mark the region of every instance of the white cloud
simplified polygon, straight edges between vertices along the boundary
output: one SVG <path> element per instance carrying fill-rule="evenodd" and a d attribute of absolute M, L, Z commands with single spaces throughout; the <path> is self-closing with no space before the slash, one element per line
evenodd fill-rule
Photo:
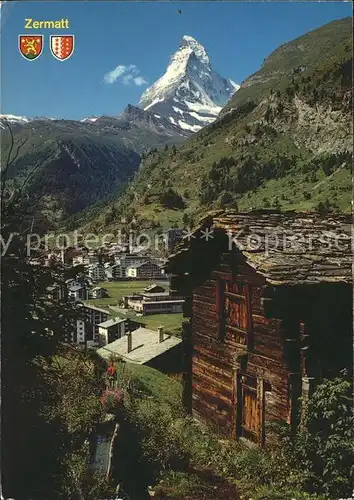
<path fill-rule="evenodd" d="M 143 77 L 139 76 L 136 76 L 138 77 L 135 77 L 133 81 L 134 81 L 135 85 L 140 86 L 148 83 L 147 80 L 146 81 Z"/>
<path fill-rule="evenodd" d="M 104 75 L 104 79 L 105 83 L 111 84 L 115 82 L 118 78 L 128 72 L 132 72 L 136 71 L 136 69 L 135 65 L 131 65 L 127 66 L 123 65 L 117 65 L 113 70 L 109 72 Z"/>
<path fill-rule="evenodd" d="M 104 82 L 108 84 L 112 84 L 120 78 L 124 85 L 134 84 L 138 86 L 148 83 L 146 79 L 142 76 L 138 76 L 141 71 L 134 65 L 117 65 L 113 70 L 109 72 L 104 75 Z"/>
<path fill-rule="evenodd" d="M 126 85 L 130 84 L 133 80 L 133 74 L 127 74 L 122 77 L 122 82 L 125 86 Z"/>

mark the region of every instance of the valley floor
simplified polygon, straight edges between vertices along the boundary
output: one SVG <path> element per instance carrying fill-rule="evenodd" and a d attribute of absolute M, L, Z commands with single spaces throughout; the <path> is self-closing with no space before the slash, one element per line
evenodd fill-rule
<path fill-rule="evenodd" d="M 151 285 L 152 281 L 119 281 L 109 282 L 103 281 L 96 285 L 106 289 L 109 296 L 101 299 L 91 299 L 85 302 L 98 307 L 103 307 L 110 313 L 112 317 L 125 317 L 145 324 L 148 329 L 156 330 L 159 326 L 163 326 L 166 332 L 175 333 L 179 333 L 183 317 L 182 313 L 178 314 L 155 314 L 144 316 L 137 316 L 133 310 L 129 309 L 122 309 L 117 306 L 123 296 L 141 292 L 146 287 Z M 160 282 L 158 283 L 167 288 L 169 282 Z"/>

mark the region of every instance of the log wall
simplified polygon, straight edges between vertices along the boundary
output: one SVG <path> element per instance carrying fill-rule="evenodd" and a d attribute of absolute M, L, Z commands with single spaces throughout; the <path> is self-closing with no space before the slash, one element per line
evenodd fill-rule
<path fill-rule="evenodd" d="M 267 319 L 263 311 L 261 299 L 265 280 L 254 272 L 251 268 L 241 261 L 232 265 L 222 262 L 211 274 L 210 278 L 205 283 L 194 290 L 192 310 L 193 348 L 192 369 L 192 405 L 193 413 L 196 417 L 213 424 L 219 432 L 234 437 L 236 429 L 236 414 L 237 400 L 235 355 L 247 354 L 247 367 L 241 367 L 243 371 L 265 382 L 263 421 L 289 421 L 290 412 L 288 378 L 289 371 L 284 356 L 284 340 L 286 336 L 281 319 Z M 218 308 L 218 284 L 221 280 L 235 281 L 239 280 L 249 284 L 251 292 L 249 318 L 252 330 L 252 347 L 247 345 L 247 333 L 226 326 L 223 340 L 220 339 L 220 314 Z"/>

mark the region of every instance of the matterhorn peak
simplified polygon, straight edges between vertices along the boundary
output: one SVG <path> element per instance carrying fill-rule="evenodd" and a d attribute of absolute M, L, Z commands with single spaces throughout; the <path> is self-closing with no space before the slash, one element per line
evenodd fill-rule
<path fill-rule="evenodd" d="M 239 86 L 232 81 L 222 77 L 212 69 L 209 57 L 204 47 L 193 37 L 185 34 L 180 41 L 179 48 L 172 56 L 166 71 L 154 84 L 145 91 L 141 97 L 139 104 L 145 111 L 156 113 L 160 116 L 166 118 L 174 125 L 182 129 L 184 134 L 195 132 L 214 121 L 222 108 L 227 102 Z"/>
<path fill-rule="evenodd" d="M 184 35 L 180 43 L 180 49 L 184 49 L 184 48 L 188 49 L 195 54 L 195 56 L 205 63 L 206 64 L 210 64 L 210 61 L 205 49 L 196 39 L 188 35 Z"/>
<path fill-rule="evenodd" d="M 188 43 L 195 44 L 195 43 L 199 45 L 199 44 L 195 38 L 191 36 L 187 35 L 184 35 L 182 38 L 182 43 Z"/>

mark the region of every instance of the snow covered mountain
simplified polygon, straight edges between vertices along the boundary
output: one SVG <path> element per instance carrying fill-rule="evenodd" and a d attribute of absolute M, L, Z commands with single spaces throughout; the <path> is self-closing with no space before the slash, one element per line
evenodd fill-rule
<path fill-rule="evenodd" d="M 222 77 L 212 69 L 209 57 L 203 46 L 191 36 L 184 35 L 180 43 L 180 47 L 171 58 L 166 73 L 144 92 L 139 103 L 139 108 L 129 105 L 120 116 L 87 116 L 76 123 L 81 124 L 101 126 L 107 127 L 109 122 L 114 126 L 123 121 L 146 127 L 157 132 L 172 136 L 185 138 L 214 121 L 230 98 L 240 86 L 231 80 Z M 0 130 L 5 128 L 5 119 L 14 127 L 18 128 L 34 121 L 59 120 L 46 117 L 35 117 L 29 118 L 20 116 L 0 114 Z M 70 120 L 72 125 L 77 120 Z"/>
<path fill-rule="evenodd" d="M 97 121 L 100 117 L 96 116 L 90 116 L 92 117 L 87 117 L 80 120 L 80 122 L 84 123 L 91 122 L 93 123 Z"/>
<path fill-rule="evenodd" d="M 213 122 L 225 104 L 240 86 L 231 80 L 222 77 L 212 69 L 209 57 L 203 46 L 191 36 L 184 35 L 180 44 L 179 50 L 171 57 L 166 73 L 142 94 L 139 106 L 158 117 L 165 117 L 173 124 L 190 134 Z"/>
<path fill-rule="evenodd" d="M 4 121 L 7 120 L 10 125 L 22 125 L 29 122 L 30 120 L 31 119 L 22 116 L 18 116 L 10 114 L 0 114 L 0 128 L 5 128 L 5 126 Z"/>
<path fill-rule="evenodd" d="M 26 125 L 27 124 L 34 121 L 41 121 L 56 120 L 53 118 L 43 116 L 33 117 L 29 118 L 24 116 L 20 116 L 9 114 L 0 114 L 0 129 L 4 129 L 6 128 L 5 121 L 6 120 L 12 128 Z"/>
<path fill-rule="evenodd" d="M 153 130 L 154 132 L 168 136 L 176 137 L 181 136 L 187 137 L 187 134 L 169 120 L 168 119 L 132 105 L 129 104 L 125 109 L 117 118 L 119 122 L 140 127 L 142 127 L 147 130 Z"/>

